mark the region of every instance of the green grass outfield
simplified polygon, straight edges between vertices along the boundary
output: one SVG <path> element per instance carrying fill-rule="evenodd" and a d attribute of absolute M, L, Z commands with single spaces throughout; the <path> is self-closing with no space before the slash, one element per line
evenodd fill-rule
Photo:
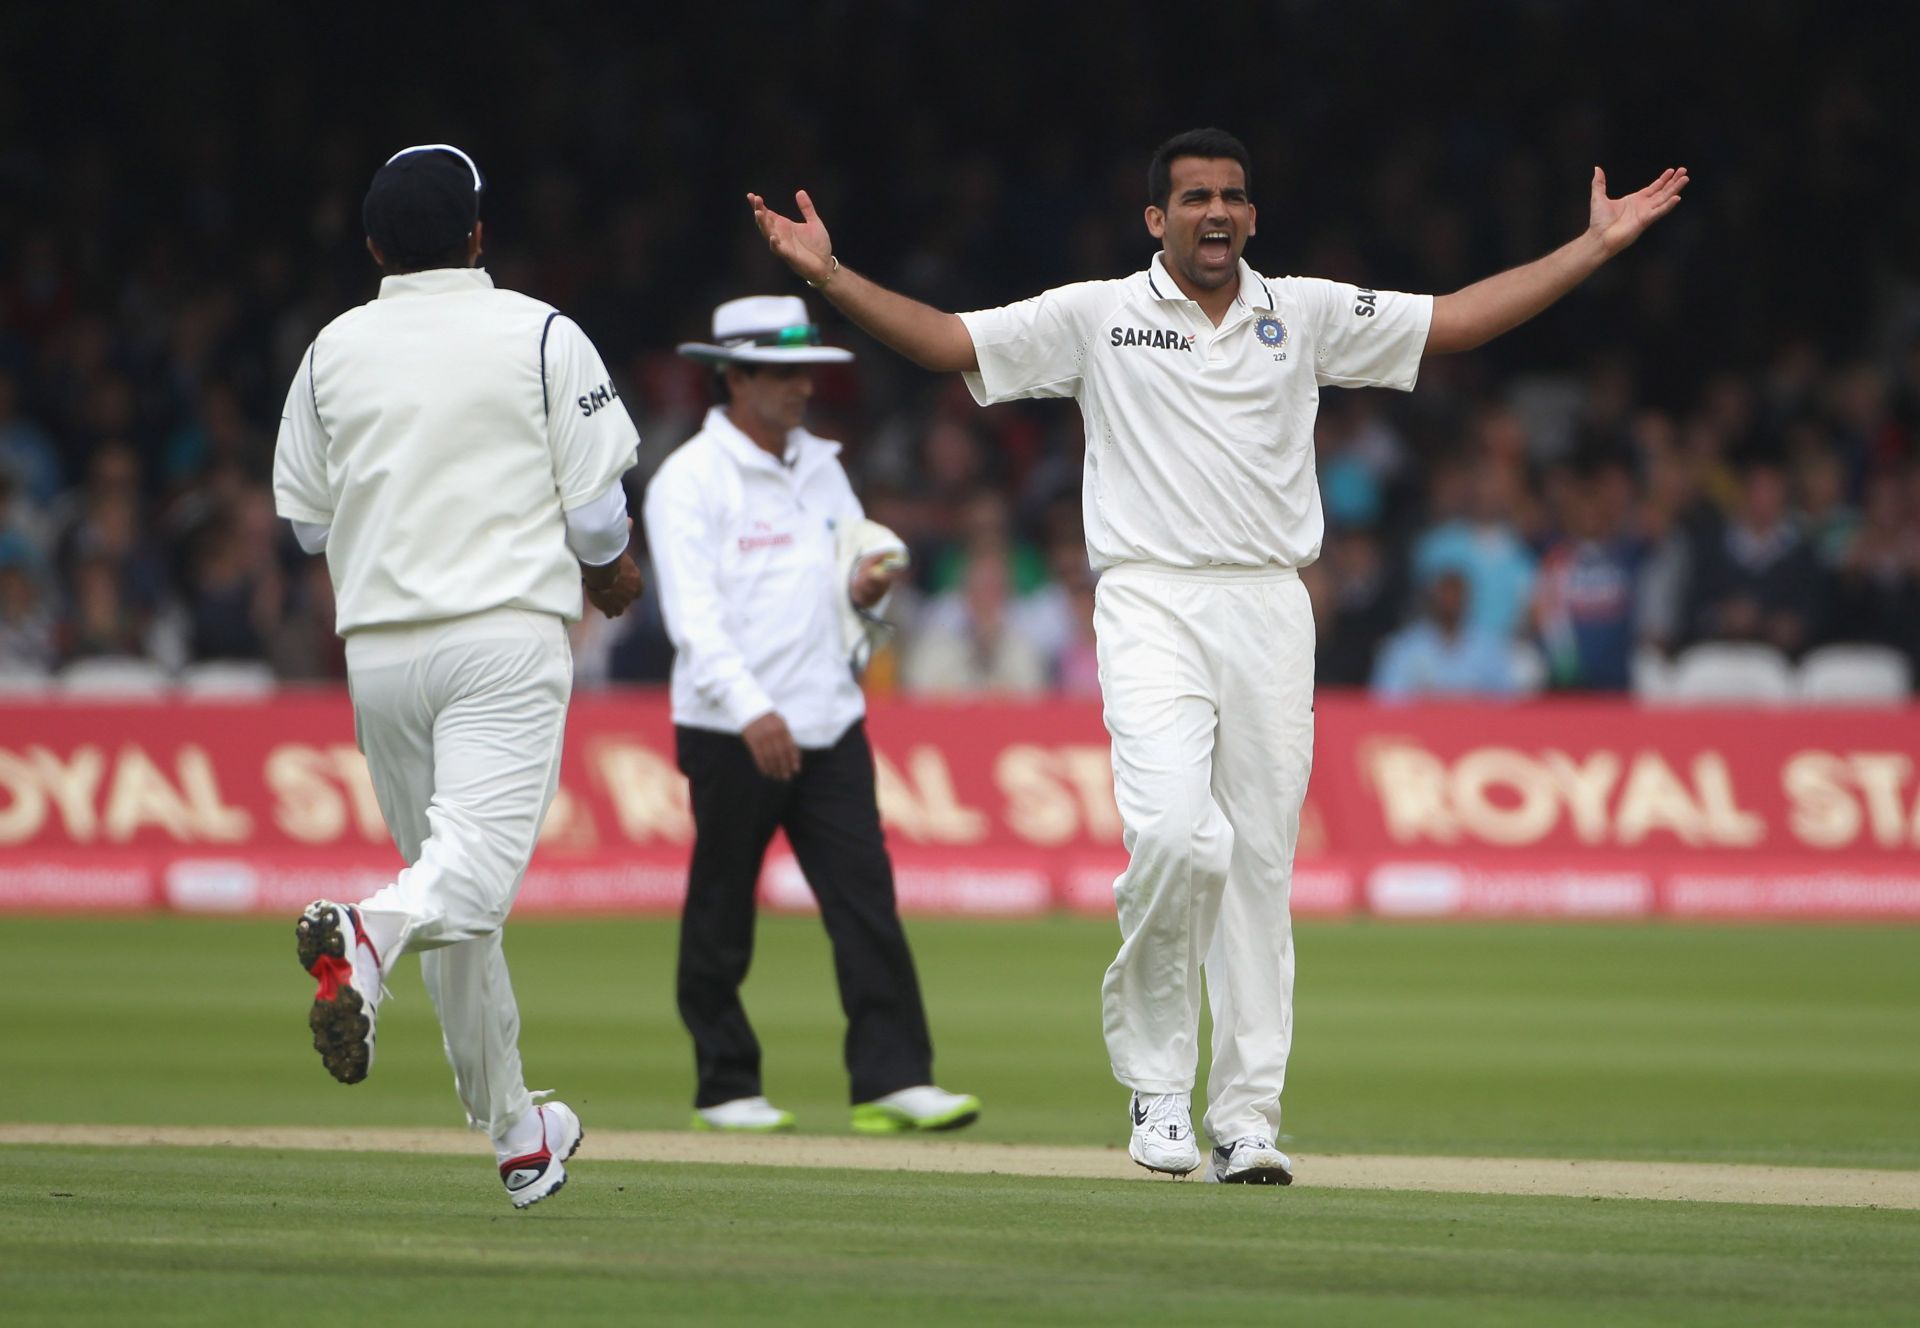
<path fill-rule="evenodd" d="M 0 1319 L 8 1323 L 242 1323 L 338 1320 L 343 1281 L 364 1295 L 368 1323 L 609 1322 L 1182 1322 L 1300 1315 L 1315 1323 L 1910 1323 L 1920 1299 L 1920 1213 L 876 1174 L 593 1162 L 593 1129 L 681 1127 L 691 1091 L 690 1057 L 672 1005 L 670 921 L 517 922 L 509 930 L 530 1083 L 556 1089 L 583 1114 L 590 1136 L 566 1193 L 527 1214 L 513 1214 L 482 1159 L 171 1149 L 0 1148 Z M 1317 1152 L 1536 1155 L 1920 1168 L 1920 930 L 1368 924 L 1303 925 L 1297 1037 L 1285 1128 L 1304 1172 Z M 402 966 L 372 1080 L 350 1089 L 327 1080 L 305 1042 L 306 989 L 293 961 L 290 920 L 0 920 L 6 1008 L 0 1121 L 242 1125 L 448 1125 L 460 1119 L 416 965 Z M 1098 1035 L 1097 982 L 1115 940 L 1111 923 L 1056 919 L 1030 923 L 914 923 L 944 1083 L 987 1100 L 975 1138 L 1092 1145 L 1122 1143 L 1124 1095 L 1109 1079 Z M 825 944 L 811 919 L 768 919 L 748 997 L 767 1049 L 767 1090 L 813 1131 L 846 1132 L 839 1020 Z"/>
<path fill-rule="evenodd" d="M 483 1165 L 448 1157 L 330 1159 L 313 1153 L 80 1149 L 6 1152 L 7 1184 L 0 1192 L 0 1318 L 13 1325 L 526 1324 L 1153 1324 L 1910 1324 L 1919 1289 L 1920 1213 L 1200 1186 L 591 1163 L 586 1152 L 567 1191 L 523 1215 L 510 1211 Z"/>

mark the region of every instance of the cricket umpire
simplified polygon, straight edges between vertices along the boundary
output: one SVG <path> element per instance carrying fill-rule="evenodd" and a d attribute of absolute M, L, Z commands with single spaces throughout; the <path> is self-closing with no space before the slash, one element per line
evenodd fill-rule
<path fill-rule="evenodd" d="M 402 150 L 376 172 L 362 208 L 369 252 L 384 274 L 377 298 L 326 325 L 303 358 L 286 400 L 274 458 L 275 505 L 308 553 L 325 551 L 345 649 L 356 730 L 382 814 L 407 865 L 394 881 L 357 905 L 316 900 L 297 922 L 298 960 L 319 983 L 309 1021 L 326 1069 L 345 1084 L 362 1081 L 372 1066 L 384 977 L 403 954 L 417 951 L 469 1123 L 489 1133 L 511 1202 L 521 1209 L 559 1190 L 582 1132 L 578 1116 L 560 1101 L 536 1106 L 522 1078 L 517 1008 L 500 937 L 555 790 L 573 671 L 565 624 L 582 616 L 582 594 L 615 617 L 640 593 L 621 476 L 635 463 L 639 437 L 594 347 L 576 325 L 544 303 L 497 288 L 480 267 L 482 174 L 464 151 L 440 143 Z"/>
<path fill-rule="evenodd" d="M 679 352 L 713 368 L 724 403 L 711 407 L 700 431 L 669 456 L 648 485 L 643 518 L 668 632 L 675 648 L 670 687 L 678 762 L 690 783 L 695 836 L 679 946 L 677 996 L 697 1060 L 694 1128 L 758 1132 L 792 1128 L 793 1116 L 763 1095 L 760 1047 L 739 996 L 752 957 L 757 882 L 771 837 L 782 829 L 817 900 L 828 933 L 847 1027 L 845 1049 L 855 1129 L 869 1133 L 957 1129 L 978 1117 L 980 1101 L 933 1086 L 931 1043 L 915 969 L 900 919 L 876 802 L 874 768 L 844 618 L 880 604 L 898 572 L 881 528 L 869 527 L 838 458 L 840 447 L 802 428 L 815 366 L 851 360 L 846 350 L 824 346 L 800 298 L 774 296 L 733 299 L 714 311 L 711 343 L 684 343 Z"/>
<path fill-rule="evenodd" d="M 1241 257 L 1256 228 L 1249 154 L 1233 135 L 1198 129 L 1163 142 L 1148 164 L 1145 228 L 1160 246 L 1145 269 L 1120 278 L 1067 285 L 1002 308 L 952 315 L 889 291 L 845 267 L 805 192 L 795 222 L 748 195 L 757 224 L 778 256 L 869 332 L 928 369 L 962 373 L 981 404 L 1027 397 L 1075 397 L 1087 424 L 1083 507 L 1090 560 L 1101 572 L 1094 619 L 1116 794 L 1130 863 L 1114 885 L 1122 945 L 1103 982 L 1103 1019 L 1112 1072 L 1131 1091 L 1132 1157 L 1150 1169 L 1183 1176 L 1200 1165 L 1190 1114 L 1203 986 L 1214 1016 L 1206 1127 L 1213 1142 L 1210 1180 L 1289 1184 L 1293 1162 L 1275 1146 L 1293 1023 L 1294 955 L 1289 906 L 1292 864 L 1312 756 L 1314 619 L 1297 571 L 1318 557 L 1324 524 L 1314 466 L 1314 422 L 1322 386 L 1413 388 L 1423 356 L 1468 350 L 1522 323 L 1558 300 L 1677 205 L 1688 173 L 1670 169 L 1645 188 L 1616 200 L 1595 168 L 1585 231 L 1549 255 L 1443 296 L 1405 294 L 1310 278 L 1264 276 Z"/>

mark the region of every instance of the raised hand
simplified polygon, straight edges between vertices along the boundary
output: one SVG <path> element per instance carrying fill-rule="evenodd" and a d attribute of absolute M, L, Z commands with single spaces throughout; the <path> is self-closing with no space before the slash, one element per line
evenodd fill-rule
<path fill-rule="evenodd" d="M 1605 172 L 1596 166 L 1592 179 L 1590 209 L 1590 231 L 1599 237 L 1607 256 L 1611 257 L 1633 244 L 1645 229 L 1672 210 L 1677 204 L 1689 178 L 1686 167 L 1669 168 L 1647 186 L 1636 192 L 1617 199 L 1607 197 Z"/>
<path fill-rule="evenodd" d="M 774 253 L 789 265 L 802 279 L 816 284 L 824 282 L 832 273 L 832 249 L 830 237 L 804 189 L 794 195 L 802 219 L 796 222 L 771 210 L 761 196 L 751 193 L 746 194 L 756 224 Z"/>

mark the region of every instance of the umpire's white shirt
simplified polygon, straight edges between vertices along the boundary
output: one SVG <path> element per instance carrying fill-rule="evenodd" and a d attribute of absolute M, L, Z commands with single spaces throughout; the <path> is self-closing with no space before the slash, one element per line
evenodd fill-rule
<path fill-rule="evenodd" d="M 644 502 L 644 523 L 665 622 L 676 651 L 671 678 L 672 713 L 675 724 L 738 734 L 752 720 L 777 709 L 801 748 L 830 748 L 866 711 L 848 662 L 838 612 L 838 597 L 849 593 L 836 556 L 835 527 L 864 515 L 838 459 L 839 445 L 797 428 L 788 437 L 784 459 L 776 459 L 738 430 L 722 407 L 713 407 L 699 432 L 669 456 L 651 480 Z"/>
<path fill-rule="evenodd" d="M 1321 385 L 1413 388 L 1431 320 L 1431 296 L 1379 292 L 1315 278 L 1266 278 L 1241 261 L 1238 297 L 1219 327 L 1173 283 L 1157 253 L 1148 269 L 1124 278 L 1064 286 L 1012 305 L 960 315 L 974 342 L 980 370 L 965 377 L 981 405 L 1024 397 L 1075 397 L 1081 406 L 1087 436 L 1083 509 L 1090 559 L 1097 569 L 1132 561 L 1180 568 L 1304 566 L 1318 557 L 1324 526 L 1314 466 L 1313 427 Z"/>
<path fill-rule="evenodd" d="M 341 635 L 368 627 L 449 619 L 502 608 L 519 608 L 576 620 L 583 610 L 579 566 L 568 546 L 564 511 L 598 500 L 636 460 L 638 434 L 595 348 L 576 324 L 542 302 L 495 287 L 486 271 L 467 267 L 385 277 L 377 299 L 335 318 L 317 337 L 288 394 L 276 450 L 274 485 L 277 512 L 290 520 L 328 527 L 327 553 Z"/>

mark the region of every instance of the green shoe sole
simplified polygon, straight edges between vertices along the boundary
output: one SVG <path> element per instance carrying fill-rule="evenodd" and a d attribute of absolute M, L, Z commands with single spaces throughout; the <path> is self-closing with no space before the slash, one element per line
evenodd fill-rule
<path fill-rule="evenodd" d="M 795 1127 L 795 1118 L 792 1113 L 782 1112 L 779 1120 L 771 1124 L 748 1126 L 717 1126 L 709 1122 L 696 1111 L 691 1118 L 690 1127 L 695 1131 L 743 1134 L 769 1134 L 793 1131 Z"/>
<path fill-rule="evenodd" d="M 981 1104 L 977 1098 L 968 1097 L 949 1111 L 928 1117 L 916 1118 L 901 1110 L 874 1103 L 856 1105 L 852 1111 L 851 1124 L 854 1131 L 861 1134 L 879 1135 L 915 1132 L 935 1132 L 956 1130 L 972 1123 L 980 1116 Z"/>

